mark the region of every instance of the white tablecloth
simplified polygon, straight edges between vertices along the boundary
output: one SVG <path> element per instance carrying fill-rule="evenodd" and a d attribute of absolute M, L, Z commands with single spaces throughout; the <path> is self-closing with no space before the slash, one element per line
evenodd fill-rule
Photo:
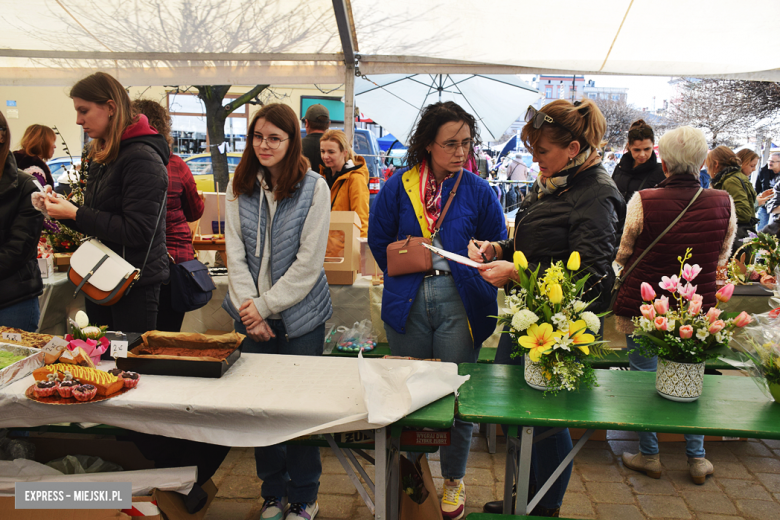
<path fill-rule="evenodd" d="M 31 427 L 64 422 L 100 423 L 141 432 L 236 447 L 247 447 L 271 445 L 309 434 L 378 428 L 369 422 L 358 371 L 357 359 L 332 357 L 313 357 L 249 354 L 243 354 L 238 362 L 220 379 L 144 375 L 136 388 L 124 394 L 102 402 L 67 405 L 53 405 L 37 403 L 24 396 L 25 390 L 35 382 L 31 375 L 0 390 L 0 427 Z M 371 360 L 399 367 L 412 362 L 400 360 Z M 447 371 L 457 374 L 457 365 L 444 362 Z M 107 370 L 112 367 L 101 365 L 101 369 Z"/>

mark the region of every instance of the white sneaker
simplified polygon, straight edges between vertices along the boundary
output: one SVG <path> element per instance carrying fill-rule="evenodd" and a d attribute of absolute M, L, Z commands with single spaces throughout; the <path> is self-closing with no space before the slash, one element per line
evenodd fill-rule
<path fill-rule="evenodd" d="M 316 501 L 312 503 L 293 503 L 291 504 L 285 520 L 313 520 L 318 512 L 318 504 Z"/>
<path fill-rule="evenodd" d="M 455 485 L 449 485 L 445 479 L 443 490 L 443 496 L 441 502 L 441 510 L 442 514 L 445 519 L 458 520 L 464 517 L 466 496 L 465 485 L 462 480 L 458 481 Z"/>
<path fill-rule="evenodd" d="M 260 518 L 263 520 L 283 520 L 287 500 L 286 498 L 270 497 L 265 499 L 261 511 Z"/>

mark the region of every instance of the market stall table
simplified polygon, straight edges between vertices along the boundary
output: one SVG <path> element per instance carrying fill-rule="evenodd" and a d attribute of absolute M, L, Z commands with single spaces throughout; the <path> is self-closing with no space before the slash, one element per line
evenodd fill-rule
<path fill-rule="evenodd" d="M 595 429 L 681 433 L 771 439 L 780 439 L 780 406 L 762 394 L 751 379 L 746 377 L 704 375 L 704 395 L 694 403 L 676 403 L 660 397 L 655 391 L 655 372 L 598 371 L 599 387 L 572 392 L 562 391 L 553 396 L 531 388 L 525 383 L 523 366 L 480 364 L 461 364 L 459 374 L 472 376 L 459 390 L 458 415 L 464 421 L 493 424 L 509 424 L 504 502 L 504 511 L 510 511 L 513 481 L 517 474 L 517 501 L 515 514 L 531 511 L 584 444 Z M 534 436 L 534 426 L 557 428 L 577 427 L 588 429 L 546 484 L 529 500 L 525 494 L 530 476 L 531 444 L 541 439 Z M 519 433 L 519 440 L 512 438 Z"/>
<path fill-rule="evenodd" d="M 145 433 L 229 446 L 250 447 L 282 443 L 305 435 L 360 430 L 375 430 L 376 448 L 376 518 L 386 519 L 392 505 L 397 505 L 397 468 L 400 427 L 450 428 L 454 417 L 454 396 L 448 396 L 413 413 L 391 426 L 379 427 L 368 423 L 366 407 L 355 360 L 336 357 L 316 357 L 244 354 L 221 379 L 142 375 L 142 382 L 130 392 L 101 402 L 67 406 L 57 406 L 38 403 L 25 397 L 25 391 L 34 381 L 31 375 L 0 390 L 0 427 L 32 427 L 60 423 L 98 423 Z M 307 380 L 307 385 L 298 385 L 300 380 Z M 387 440 L 388 428 L 393 435 Z M 389 488 L 390 500 L 385 493 Z"/>

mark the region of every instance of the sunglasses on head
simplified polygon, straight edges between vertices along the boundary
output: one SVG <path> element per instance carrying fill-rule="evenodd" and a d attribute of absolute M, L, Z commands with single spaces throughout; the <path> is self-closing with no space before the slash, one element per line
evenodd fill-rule
<path fill-rule="evenodd" d="M 555 122 L 553 118 L 543 112 L 539 111 L 533 106 L 529 106 L 525 115 L 525 123 L 532 123 L 533 128 L 537 129 L 541 128 L 544 123 L 554 124 Z"/>

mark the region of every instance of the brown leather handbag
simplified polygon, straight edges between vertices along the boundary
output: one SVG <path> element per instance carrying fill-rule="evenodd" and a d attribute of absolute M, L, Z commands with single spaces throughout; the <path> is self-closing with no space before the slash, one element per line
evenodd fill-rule
<path fill-rule="evenodd" d="M 390 243 L 386 248 L 387 258 L 387 271 L 389 276 L 395 276 L 432 271 L 432 252 L 422 244 L 432 245 L 432 241 L 438 232 L 459 186 L 463 173 L 462 169 L 450 193 L 447 201 L 434 227 L 434 232 L 431 238 L 407 236 L 405 239 Z"/>

